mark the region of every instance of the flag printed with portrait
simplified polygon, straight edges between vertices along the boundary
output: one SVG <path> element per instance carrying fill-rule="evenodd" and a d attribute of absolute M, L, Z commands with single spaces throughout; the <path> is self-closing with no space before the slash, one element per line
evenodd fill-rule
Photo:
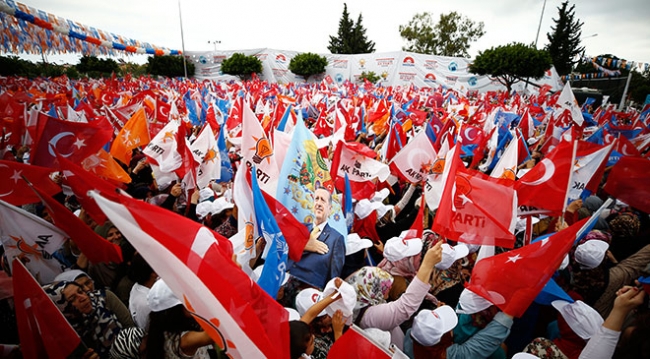
<path fill-rule="evenodd" d="M 63 265 L 52 256 L 61 246 L 68 237 L 63 231 L 45 220 L 20 208 L 11 205 L 0 200 L 0 239 L 5 250 L 5 254 L 9 263 L 15 258 L 24 262 L 31 273 L 41 285 L 51 283 L 57 275 L 63 271 Z"/>
<path fill-rule="evenodd" d="M 242 271 L 232 260 L 233 249 L 229 241 L 206 227 L 168 210 L 123 196 L 116 203 L 98 194 L 91 194 L 108 217 L 125 236 L 183 303 L 185 307 L 229 358 L 285 358 L 289 356 L 289 340 L 288 315 L 285 309 L 269 296 Z"/>
<path fill-rule="evenodd" d="M 12 263 L 12 272 L 14 291 L 14 302 L 18 332 L 20 340 L 22 355 L 26 358 L 41 358 L 45 357 L 56 358 L 78 357 L 85 352 L 85 348 L 79 336 L 66 319 L 61 312 L 42 288 L 40 283 L 30 274 L 25 266 L 21 261 L 16 259 Z"/>

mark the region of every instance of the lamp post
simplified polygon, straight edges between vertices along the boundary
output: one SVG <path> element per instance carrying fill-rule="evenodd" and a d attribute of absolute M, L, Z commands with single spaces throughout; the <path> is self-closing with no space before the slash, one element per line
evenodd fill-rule
<path fill-rule="evenodd" d="M 537 49 L 537 44 L 541 27 L 542 22 L 544 14 L 546 2 L 546 0 L 544 0 L 543 5 L 542 11 L 540 15 L 540 18 L 537 31 L 536 38 L 534 45 L 535 49 Z"/>
<path fill-rule="evenodd" d="M 207 40 L 208 44 L 213 44 L 215 53 L 217 50 L 217 45 L 222 43 L 221 42 L 220 40 L 211 40 L 213 41 Z"/>
<path fill-rule="evenodd" d="M 183 29 L 182 18 L 181 5 L 180 0 L 178 0 L 179 14 L 179 19 L 181 32 L 182 48 L 183 65 L 184 71 L 184 78 L 187 79 L 187 70 L 185 54 L 184 39 Z"/>

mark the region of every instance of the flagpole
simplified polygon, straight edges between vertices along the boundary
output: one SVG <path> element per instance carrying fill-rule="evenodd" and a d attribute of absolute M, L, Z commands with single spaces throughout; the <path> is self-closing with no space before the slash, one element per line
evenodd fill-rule
<path fill-rule="evenodd" d="M 572 152 L 571 166 L 569 176 L 567 188 L 563 204 L 564 202 L 562 213 L 560 220 L 561 222 L 559 223 L 564 223 L 564 216 L 566 211 L 567 203 L 571 186 L 572 184 L 572 180 L 574 169 L 574 165 L 576 157 L 578 142 L 577 140 L 574 140 Z"/>
<path fill-rule="evenodd" d="M 184 70 L 184 78 L 187 79 L 187 70 L 185 54 L 184 39 L 183 26 L 182 19 L 181 4 L 180 0 L 178 0 L 179 16 L 180 28 L 181 32 L 182 48 L 183 66 Z"/>

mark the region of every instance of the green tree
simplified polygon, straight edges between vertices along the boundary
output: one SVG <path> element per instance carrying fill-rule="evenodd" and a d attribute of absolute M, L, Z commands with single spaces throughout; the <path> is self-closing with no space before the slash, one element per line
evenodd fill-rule
<path fill-rule="evenodd" d="M 312 53 L 303 53 L 299 54 L 292 58 L 289 64 L 289 70 L 295 74 L 299 75 L 304 77 L 306 81 L 313 75 L 318 74 L 325 72 L 325 68 L 328 62 L 326 58 L 322 56 Z"/>
<path fill-rule="evenodd" d="M 480 38 L 485 34 L 483 21 L 477 23 L 462 15 L 454 11 L 447 14 L 441 14 L 438 22 L 434 25 L 431 13 L 425 12 L 417 14 L 410 20 L 408 24 L 399 26 L 400 35 L 408 44 L 401 49 L 406 51 L 444 56 L 463 57 L 469 57 L 468 51 L 470 47 L 470 43 L 474 42 Z"/>
<path fill-rule="evenodd" d="M 574 59 L 584 52 L 584 47 L 580 47 L 581 28 L 584 23 L 575 17 L 574 5 L 568 6 L 568 1 L 564 1 L 558 9 L 558 19 L 553 19 L 555 26 L 551 27 L 553 33 L 547 33 L 547 38 L 549 43 L 546 47 L 553 60 L 553 64 L 559 75 L 566 75 L 570 73 L 574 65 L 579 61 Z"/>
<path fill-rule="evenodd" d="M 0 76 L 13 76 L 34 77 L 39 75 L 37 65 L 29 61 L 23 60 L 16 56 L 0 56 Z"/>
<path fill-rule="evenodd" d="M 234 53 L 232 56 L 224 60 L 221 64 L 221 70 L 223 73 L 237 76 L 244 80 L 250 79 L 253 73 L 262 73 L 262 62 L 256 57 L 252 55 L 247 56 L 242 53 Z"/>
<path fill-rule="evenodd" d="M 346 4 L 345 2 L 342 16 L 339 22 L 338 32 L 337 36 L 330 36 L 330 40 L 328 48 L 329 51 L 334 54 L 348 54 L 371 53 L 375 51 L 374 47 L 375 43 L 367 39 L 366 30 L 362 24 L 362 16 L 360 13 L 356 23 L 350 19 Z"/>
<path fill-rule="evenodd" d="M 479 53 L 479 54 L 470 66 L 469 71 L 479 75 L 490 75 L 506 87 L 510 91 L 513 84 L 519 81 L 524 81 L 528 78 L 533 78 L 537 79 L 543 77 L 546 70 L 551 67 L 551 58 L 547 51 L 543 50 L 538 50 L 531 46 L 520 43 L 512 43 L 507 45 L 489 49 Z"/>
<path fill-rule="evenodd" d="M 184 68 L 183 59 L 181 56 L 150 56 L 147 62 L 146 73 L 156 76 L 175 77 L 181 77 L 185 76 L 185 72 Z M 186 61 L 187 74 L 189 78 L 194 75 L 195 67 L 193 63 Z"/>
<path fill-rule="evenodd" d="M 367 72 L 363 71 L 359 77 L 359 81 L 367 80 L 368 81 L 372 83 L 375 83 L 381 79 L 381 77 L 374 72 L 372 71 Z"/>
<path fill-rule="evenodd" d="M 94 56 L 87 56 L 85 55 L 80 58 L 79 64 L 76 65 L 76 68 L 80 73 L 85 74 L 92 78 L 105 77 L 109 76 L 113 73 L 119 73 L 119 67 L 116 61 L 110 58 L 106 59 L 100 59 Z"/>

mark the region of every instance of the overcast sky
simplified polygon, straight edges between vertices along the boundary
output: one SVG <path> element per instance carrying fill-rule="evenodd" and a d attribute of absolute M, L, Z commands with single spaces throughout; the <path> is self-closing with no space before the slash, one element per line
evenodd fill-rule
<path fill-rule="evenodd" d="M 344 1 L 282 0 L 180 0 L 186 51 L 205 51 L 215 49 L 208 41 L 221 41 L 216 47 L 220 50 L 267 48 L 305 52 L 328 53 L 329 35 L 336 35 Z M 516 41 L 527 43 L 534 43 L 544 0 L 467 0 L 445 1 L 421 0 L 347 0 L 348 10 L 354 21 L 361 12 L 368 38 L 376 43 L 376 52 L 398 51 L 406 44 L 399 35 L 399 26 L 408 24 L 416 13 L 431 12 L 436 21 L 441 13 L 456 11 L 477 22 L 482 21 L 485 25 L 485 36 L 471 45 L 470 54 L 473 58 L 482 50 Z M 182 49 L 178 0 L 24 0 L 26 5 L 127 37 L 174 49 Z M 584 24 L 582 30 L 587 55 L 612 54 L 629 61 L 650 62 L 650 5 L 647 0 L 575 0 L 575 14 Z M 561 0 L 547 0 L 537 45 L 541 48 L 548 43 L 546 36 L 553 24 L 552 18 L 557 18 Z M 60 61 L 58 57 L 51 56 L 50 61 Z"/>

